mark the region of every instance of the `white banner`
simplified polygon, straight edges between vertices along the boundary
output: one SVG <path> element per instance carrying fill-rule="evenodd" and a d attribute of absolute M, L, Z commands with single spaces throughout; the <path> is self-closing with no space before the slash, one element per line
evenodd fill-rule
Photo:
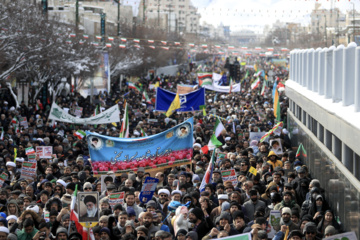
<path fill-rule="evenodd" d="M 230 91 L 230 87 L 229 86 L 225 86 L 215 85 L 213 82 L 213 85 L 204 85 L 204 87 L 205 89 L 214 91 L 219 92 L 229 93 Z M 233 84 L 232 86 L 232 90 L 231 92 L 239 92 L 241 91 L 241 87 L 239 82 L 238 84 Z"/>
<path fill-rule="evenodd" d="M 325 240 L 334 240 L 338 239 L 347 240 L 357 240 L 358 238 L 356 236 L 355 232 L 346 232 L 344 233 L 343 233 L 331 236 L 327 238 L 322 238 Z"/>
<path fill-rule="evenodd" d="M 54 103 L 53 102 L 51 109 L 49 117 L 49 119 L 56 120 L 56 121 L 72 123 L 77 124 L 106 124 L 114 122 L 120 122 L 120 112 L 117 104 L 112 107 L 95 116 L 93 116 L 89 118 L 79 118 L 71 115 L 64 111 L 61 107 Z"/>

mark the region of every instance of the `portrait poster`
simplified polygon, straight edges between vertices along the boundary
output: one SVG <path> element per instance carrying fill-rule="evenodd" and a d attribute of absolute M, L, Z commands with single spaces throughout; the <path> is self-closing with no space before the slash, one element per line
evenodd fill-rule
<path fill-rule="evenodd" d="M 98 192 L 80 192 L 77 197 L 78 201 L 79 222 L 98 222 L 100 213 L 99 206 L 99 196 Z"/>

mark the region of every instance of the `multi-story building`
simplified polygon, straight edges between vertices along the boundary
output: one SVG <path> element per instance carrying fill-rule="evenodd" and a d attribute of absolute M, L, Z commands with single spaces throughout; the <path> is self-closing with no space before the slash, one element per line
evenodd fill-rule
<path fill-rule="evenodd" d="M 159 26 L 160 28 L 165 29 L 169 31 L 176 31 L 180 33 L 189 33 L 198 34 L 200 31 L 199 21 L 200 19 L 200 15 L 197 10 L 193 5 L 190 0 L 148 0 L 143 2 L 139 6 L 138 17 L 138 21 L 142 22 L 147 25 Z"/>

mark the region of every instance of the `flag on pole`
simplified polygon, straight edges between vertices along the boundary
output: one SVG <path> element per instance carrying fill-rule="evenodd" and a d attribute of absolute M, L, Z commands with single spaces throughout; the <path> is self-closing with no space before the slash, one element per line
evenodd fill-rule
<path fill-rule="evenodd" d="M 16 116 L 15 115 L 12 119 L 11 123 L 16 125 L 20 123 L 19 122 Z"/>
<path fill-rule="evenodd" d="M 146 103 L 151 104 L 152 104 L 151 100 L 148 96 L 147 92 L 144 90 L 142 94 L 142 99 L 145 100 Z"/>
<path fill-rule="evenodd" d="M 280 109 L 279 94 L 277 89 L 275 89 L 275 94 L 273 106 L 274 116 L 275 116 L 277 121 L 280 121 Z"/>
<path fill-rule="evenodd" d="M 4 132 L 3 127 L 1 127 L 1 131 L 0 140 L 4 140 Z"/>
<path fill-rule="evenodd" d="M 75 210 L 75 206 L 77 193 L 78 189 L 78 185 L 75 186 L 75 191 L 73 192 L 71 204 L 70 209 L 70 220 L 74 222 L 77 232 L 81 234 L 82 235 L 82 239 L 86 239 L 95 240 L 95 238 L 91 229 L 90 227 L 90 232 L 88 232 L 88 229 L 82 226 L 79 222 L 79 220 L 77 212 Z M 71 223 L 69 226 L 69 230 L 71 225 Z"/>
<path fill-rule="evenodd" d="M 207 152 L 214 149 L 217 147 L 222 146 L 222 143 L 216 138 L 219 137 L 222 131 L 225 130 L 225 129 L 219 118 L 217 118 L 216 121 L 213 133 L 209 142 L 208 145 L 207 145 L 202 148 L 202 152 L 205 154 L 209 153 Z"/>
<path fill-rule="evenodd" d="M 251 85 L 251 89 L 253 90 L 257 88 L 260 84 L 260 79 L 258 76 Z"/>
<path fill-rule="evenodd" d="M 215 161 L 215 148 L 212 154 L 211 160 L 207 169 L 201 183 L 200 188 L 199 187 L 200 192 L 203 192 L 205 189 L 206 184 L 211 183 L 212 183 L 212 181 L 211 179 L 214 167 Z"/>
<path fill-rule="evenodd" d="M 266 84 L 267 86 L 267 82 L 265 79 L 262 86 L 261 93 L 260 93 L 263 97 L 265 93 L 265 92 L 267 88 Z"/>
<path fill-rule="evenodd" d="M 230 79 L 229 90 L 229 94 L 231 94 L 232 90 L 233 81 L 231 77 Z"/>
<path fill-rule="evenodd" d="M 256 167 L 255 169 L 252 165 L 249 170 L 249 172 L 255 176 L 257 175 L 257 172 Z"/>
<path fill-rule="evenodd" d="M 128 88 L 130 89 L 134 89 L 139 91 L 140 93 L 141 89 L 137 87 L 134 83 L 130 82 L 128 82 Z"/>
<path fill-rule="evenodd" d="M 17 152 L 17 148 L 14 148 L 14 161 L 16 164 Z"/>
<path fill-rule="evenodd" d="M 129 127 L 128 110 L 128 106 L 126 102 L 125 107 L 125 109 L 123 118 L 120 132 L 119 137 L 122 138 L 128 138 L 129 136 Z"/>
<path fill-rule="evenodd" d="M 43 106 L 39 99 L 38 99 L 36 103 L 36 111 L 41 110 L 43 110 Z"/>
<path fill-rule="evenodd" d="M 140 127 L 140 132 L 142 137 L 144 137 L 148 136 L 145 131 L 141 128 Z"/>
<path fill-rule="evenodd" d="M 74 133 L 74 137 L 75 136 L 80 140 L 84 138 L 85 136 L 86 138 L 86 133 L 84 131 L 80 130 L 78 130 L 78 131 Z"/>
<path fill-rule="evenodd" d="M 36 153 L 33 147 L 30 147 L 25 149 L 25 154 L 27 155 L 31 155 Z"/>
<path fill-rule="evenodd" d="M 296 157 L 303 156 L 303 157 L 307 157 L 307 153 L 302 143 L 301 142 L 296 153 Z"/>
<path fill-rule="evenodd" d="M 166 116 L 169 117 L 177 110 L 175 109 L 179 109 L 181 106 L 180 102 L 179 93 L 177 93 L 169 108 L 166 113 Z"/>

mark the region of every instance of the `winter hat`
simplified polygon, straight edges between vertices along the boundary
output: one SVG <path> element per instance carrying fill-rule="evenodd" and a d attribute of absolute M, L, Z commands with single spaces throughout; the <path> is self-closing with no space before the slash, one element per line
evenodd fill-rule
<path fill-rule="evenodd" d="M 193 213 L 196 217 L 198 219 L 202 220 L 204 215 L 202 210 L 200 208 L 196 207 L 192 209 L 188 212 L 190 213 Z"/>
<path fill-rule="evenodd" d="M 197 232 L 193 231 L 191 231 L 186 234 L 186 240 L 188 237 L 191 238 L 191 240 L 198 240 L 198 236 Z"/>
<path fill-rule="evenodd" d="M 227 212 L 222 212 L 220 215 L 220 220 L 223 219 L 224 219 L 228 220 L 229 224 L 231 220 L 231 217 L 229 213 Z"/>
<path fill-rule="evenodd" d="M 228 202 L 223 202 L 221 207 L 222 211 L 225 211 L 230 209 L 230 203 Z"/>
<path fill-rule="evenodd" d="M 152 207 L 156 209 L 156 202 L 154 200 L 150 200 L 150 201 L 146 203 L 146 208 L 151 207 Z"/>
<path fill-rule="evenodd" d="M 290 208 L 289 207 L 286 207 L 282 208 L 281 212 L 282 210 L 282 214 L 288 213 L 291 217 L 292 216 L 292 212 Z"/>
<path fill-rule="evenodd" d="M 338 232 L 337 231 L 334 226 L 330 225 L 329 225 L 325 228 L 324 235 L 334 235 Z"/>

